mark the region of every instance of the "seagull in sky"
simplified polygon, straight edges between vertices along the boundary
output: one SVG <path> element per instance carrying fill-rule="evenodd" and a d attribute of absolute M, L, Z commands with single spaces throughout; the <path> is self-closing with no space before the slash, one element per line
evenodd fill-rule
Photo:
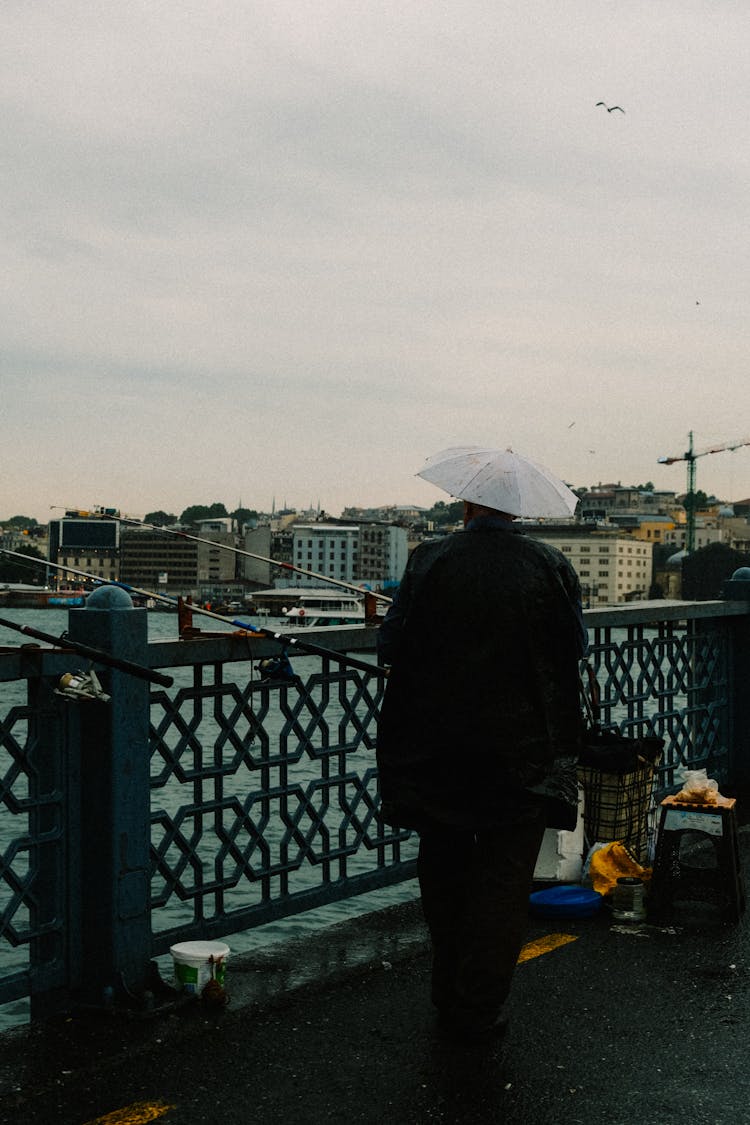
<path fill-rule="evenodd" d="M 604 106 L 608 113 L 610 113 L 616 110 L 625 113 L 624 109 L 618 105 L 609 106 L 608 107 L 604 101 L 600 101 L 596 103 L 596 106 Z"/>

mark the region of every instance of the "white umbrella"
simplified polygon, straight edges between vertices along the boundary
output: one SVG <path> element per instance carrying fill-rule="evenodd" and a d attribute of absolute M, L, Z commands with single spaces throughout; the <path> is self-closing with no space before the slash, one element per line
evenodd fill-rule
<path fill-rule="evenodd" d="M 569 517 L 573 515 L 579 499 L 566 484 L 546 468 L 510 450 L 504 451 L 476 446 L 461 446 L 444 450 L 427 459 L 425 466 L 416 475 L 435 484 L 452 496 L 505 512 L 516 517 L 539 518 Z"/>

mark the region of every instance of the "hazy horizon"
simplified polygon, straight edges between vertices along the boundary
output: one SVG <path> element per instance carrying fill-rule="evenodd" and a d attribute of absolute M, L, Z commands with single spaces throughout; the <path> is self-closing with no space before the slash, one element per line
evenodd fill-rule
<path fill-rule="evenodd" d="M 179 518 L 188 507 L 199 506 L 209 507 L 214 504 L 224 504 L 228 515 L 241 506 L 260 515 L 278 514 L 283 511 L 309 512 L 318 510 L 318 503 L 287 504 L 283 501 L 276 501 L 274 508 L 245 503 L 233 505 L 219 499 L 203 501 L 191 501 L 178 511 L 171 511 L 158 505 L 147 505 L 140 513 L 121 511 L 121 515 L 135 520 L 144 519 L 147 515 L 162 511 Z M 392 507 L 416 507 L 428 510 L 441 501 L 449 505 L 454 499 L 445 493 L 440 492 L 430 501 L 419 503 L 406 501 L 359 504 L 354 501 L 346 502 L 339 511 L 330 511 L 321 505 L 319 511 L 332 518 L 339 518 L 345 509 L 375 510 Z M 629 488 L 635 488 L 652 482 L 655 491 L 674 492 L 677 498 L 686 494 L 686 487 L 676 489 L 658 486 L 652 481 L 632 482 L 614 480 L 598 482 L 586 485 L 571 485 L 575 492 L 588 491 L 611 486 Z M 23 516 L 36 520 L 38 524 L 45 524 L 64 515 L 64 509 L 60 507 L 42 518 L 31 512 L 19 511 L 0 515 L 0 526 L 17 516 Z M 712 494 L 707 494 L 709 502 L 724 504 L 740 503 L 744 498 L 737 497 L 732 501 L 725 497 L 718 497 Z M 91 512 L 92 508 L 79 510 Z M 698 486 L 697 491 L 706 491 Z"/>

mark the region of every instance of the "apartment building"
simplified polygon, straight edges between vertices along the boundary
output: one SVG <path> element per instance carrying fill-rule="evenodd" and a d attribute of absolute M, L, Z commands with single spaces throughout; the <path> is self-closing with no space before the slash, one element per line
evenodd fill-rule
<path fill-rule="evenodd" d="M 696 550 L 717 543 L 725 542 L 730 538 L 723 528 L 717 526 L 713 521 L 709 527 L 701 520 L 697 520 L 695 528 L 695 542 L 694 546 Z M 687 532 L 685 525 L 679 525 L 666 532 L 662 541 L 676 551 L 686 548 Z"/>
<path fill-rule="evenodd" d="M 267 560 L 274 557 L 273 534 L 270 526 L 264 525 L 246 530 L 243 542 L 245 551 L 250 555 L 259 556 L 255 559 L 247 556 L 242 557 L 242 572 L 245 578 L 252 588 L 265 588 L 271 585 L 274 574 L 278 572 L 278 568 L 273 568 Z M 288 559 L 283 561 L 292 561 Z"/>
<path fill-rule="evenodd" d="M 405 527 L 381 523 L 366 523 L 359 526 L 359 562 L 357 576 L 358 580 L 369 585 L 381 585 L 388 586 L 400 582 L 408 557 L 408 534 Z"/>
<path fill-rule="evenodd" d="M 164 531 L 141 528 L 129 528 L 122 531 L 120 546 L 120 579 L 129 585 L 172 595 L 189 595 L 201 597 L 212 594 L 215 590 L 235 580 L 235 554 L 224 546 L 234 546 L 234 537 L 226 532 L 210 533 L 211 542 L 197 542 L 191 539 L 184 539 Z"/>
<path fill-rule="evenodd" d="M 296 566 L 328 578 L 351 582 L 359 579 L 359 529 L 358 525 L 319 523 L 294 525 L 292 533 L 292 562 Z M 320 580 L 296 572 L 293 584 L 301 586 L 320 586 Z"/>
<path fill-rule="evenodd" d="M 523 528 L 529 533 L 556 547 L 569 559 L 580 580 L 584 604 L 592 608 L 648 599 L 653 579 L 653 543 L 636 539 L 616 531 L 592 530 L 583 527 L 563 526 L 558 529 L 541 526 Z"/>
<path fill-rule="evenodd" d="M 321 586 L 321 579 L 307 577 L 297 571 L 287 571 L 267 560 L 273 559 L 277 563 L 290 563 L 294 566 L 335 580 L 380 586 L 399 582 L 408 558 L 408 536 L 405 528 L 381 523 L 331 523 L 317 521 L 294 524 L 278 531 L 267 525 L 248 530 L 244 538 L 244 550 L 261 558 L 246 558 L 243 563 L 244 578 L 255 588 Z"/>
<path fill-rule="evenodd" d="M 675 491 L 626 487 L 619 484 L 603 484 L 581 491 L 579 514 L 581 519 L 605 520 L 628 513 L 639 514 L 645 518 L 656 515 L 671 515 L 673 511 L 680 508 Z"/>
<path fill-rule="evenodd" d="M 100 518 L 88 518 L 70 513 L 62 518 L 51 521 L 49 525 L 49 536 L 48 559 L 58 566 L 72 568 L 68 576 L 71 581 L 78 581 L 72 570 L 82 570 L 102 580 L 110 581 L 119 579 L 120 523 L 116 520 Z M 65 572 L 58 572 L 63 578 Z"/>

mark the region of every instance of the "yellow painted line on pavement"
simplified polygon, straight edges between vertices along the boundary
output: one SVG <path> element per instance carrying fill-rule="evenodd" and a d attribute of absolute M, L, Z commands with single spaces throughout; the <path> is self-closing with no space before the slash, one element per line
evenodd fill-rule
<path fill-rule="evenodd" d="M 549 934 L 530 942 L 523 946 L 519 955 L 518 960 L 518 964 L 550 952 L 571 942 L 578 940 L 577 936 L 564 934 Z"/>
<path fill-rule="evenodd" d="M 138 1102 L 99 1117 L 84 1125 L 143 1125 L 156 1120 L 175 1107 L 163 1102 Z"/>
<path fill-rule="evenodd" d="M 161 1102 L 138 1102 L 87 1122 L 85 1125 L 145 1125 L 160 1118 L 175 1106 Z M 523 945 L 518 958 L 519 964 L 550 952 L 567 944 L 578 940 L 577 936 L 565 934 L 549 934 Z"/>

